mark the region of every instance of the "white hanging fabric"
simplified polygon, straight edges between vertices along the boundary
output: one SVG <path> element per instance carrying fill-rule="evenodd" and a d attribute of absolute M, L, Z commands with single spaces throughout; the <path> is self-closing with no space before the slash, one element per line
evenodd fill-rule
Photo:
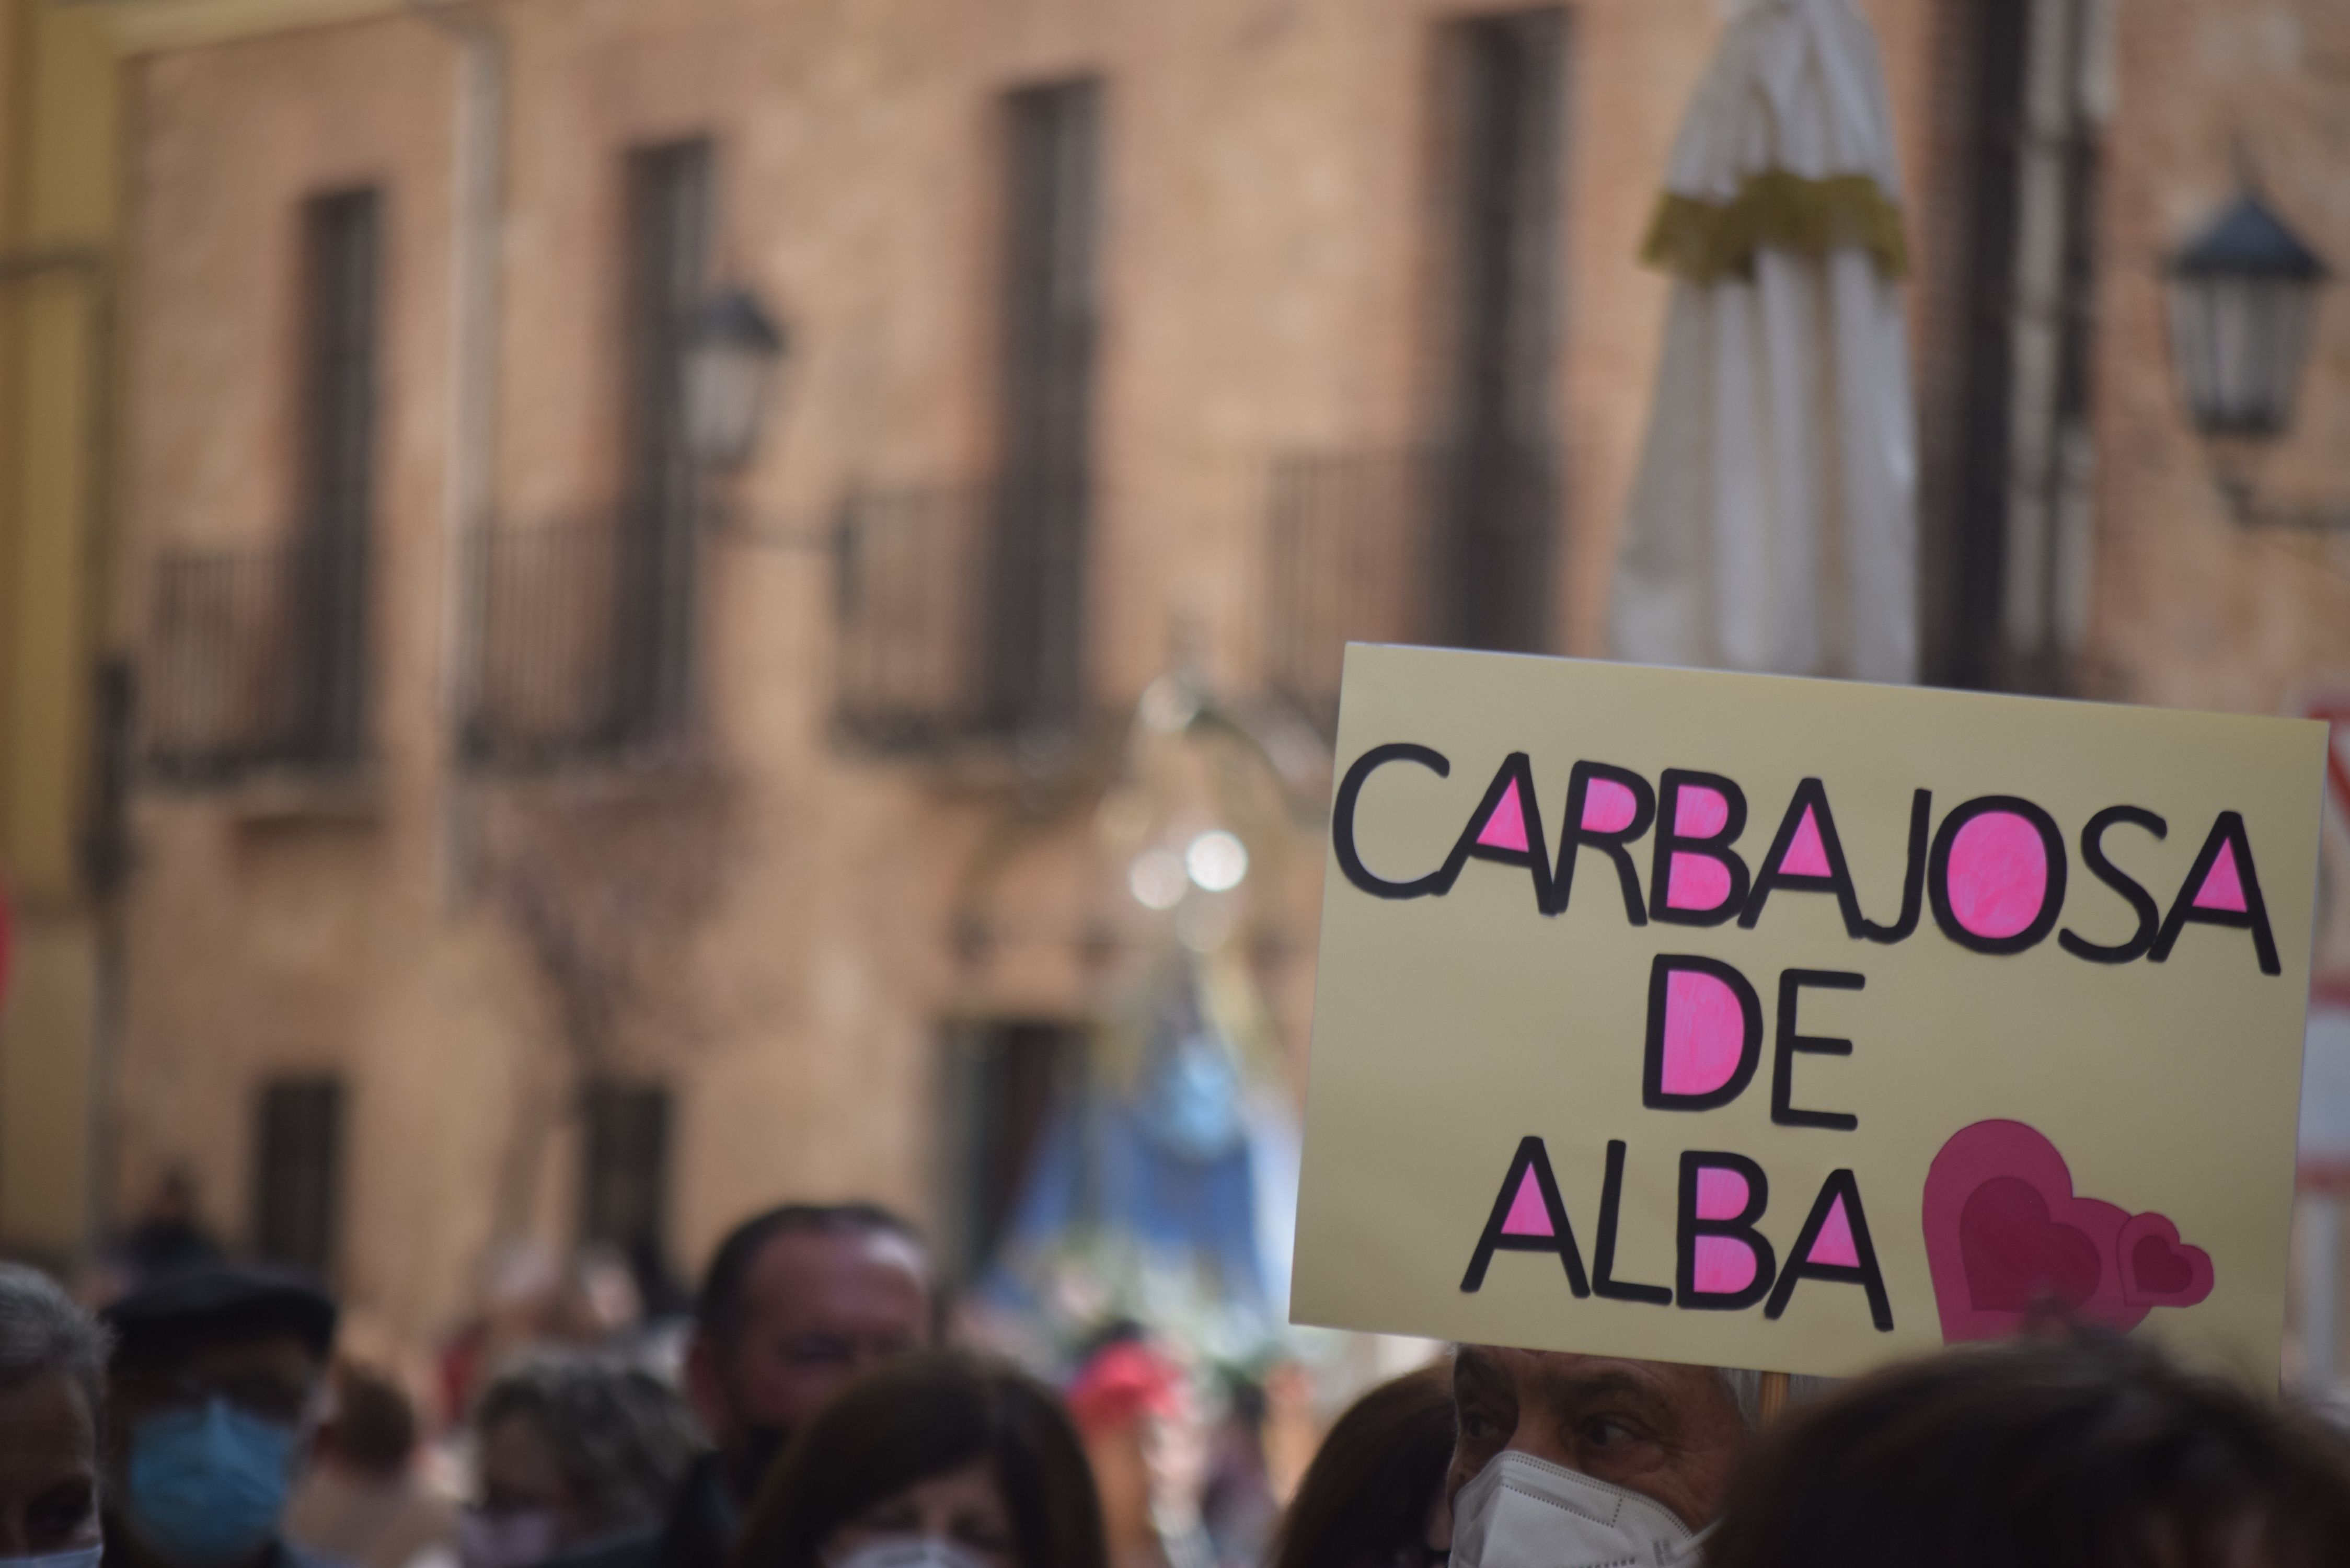
<path fill-rule="evenodd" d="M 1683 124 L 1643 259 L 1674 273 L 1664 349 L 1613 591 L 1611 638 L 1617 657 L 1643 662 L 1911 681 L 1918 665 L 1915 421 L 1898 282 L 1906 267 L 1889 118 L 1874 34 L 1850 0 L 1748 0 L 1735 7 Z"/>

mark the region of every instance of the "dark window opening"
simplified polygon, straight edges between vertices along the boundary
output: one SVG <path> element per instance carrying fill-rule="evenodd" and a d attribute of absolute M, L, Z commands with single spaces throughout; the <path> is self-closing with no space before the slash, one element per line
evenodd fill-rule
<path fill-rule="evenodd" d="M 1427 346 L 1430 365 L 1424 441 L 1407 448 L 1284 452 L 1274 462 L 1268 489 L 1265 648 L 1267 681 L 1327 736 L 1335 733 L 1344 645 L 1350 640 L 1399 641 L 1544 652 L 1559 645 L 1556 584 L 1564 491 L 1555 403 L 1562 262 L 1562 170 L 1569 28 L 1567 13 L 1555 7 L 1471 17 L 1445 25 L 1435 36 L 1430 195 L 1425 213 L 1433 256 Z"/>
<path fill-rule="evenodd" d="M 671 1092 L 663 1085 L 598 1079 L 587 1085 L 583 1096 L 580 1232 L 583 1241 L 608 1246 L 619 1251 L 641 1278 L 665 1278 L 673 1112 Z"/>
<path fill-rule="evenodd" d="M 1972 123 L 1966 157 L 1969 224 L 1960 295 L 1962 366 L 1954 476 L 1956 502 L 1950 591 L 1955 600 L 1943 677 L 1951 684 L 1981 688 L 1997 683 L 2005 586 L 2013 376 L 2012 310 L 2016 286 L 2031 0 L 1979 0 L 1973 10 Z"/>
<path fill-rule="evenodd" d="M 1445 220 L 1451 231 L 1449 376 L 1433 496 L 1442 521 L 1431 533 L 1432 630 L 1440 640 L 1459 646 L 1539 651 L 1550 642 L 1553 537 L 1558 504 L 1553 399 L 1560 224 L 1558 195 L 1565 19 L 1562 11 L 1547 9 L 1471 18 L 1449 27 L 1445 53 L 1451 134 Z"/>
<path fill-rule="evenodd" d="M 304 517 L 290 591 L 295 687 L 287 749 L 296 759 L 325 763 L 349 762 L 361 747 L 376 390 L 380 199 L 373 189 L 315 197 L 305 208 L 307 305 L 304 386 Z"/>
<path fill-rule="evenodd" d="M 1100 88 L 1089 80 L 1022 90 L 1007 99 L 1007 174 L 1000 470 L 983 660 L 982 724 L 995 731 L 1064 730 L 1079 717 L 1086 699 L 1083 653 L 1086 543 L 1094 493 L 1091 457 L 1095 350 L 1098 309 L 1096 266 Z"/>
<path fill-rule="evenodd" d="M 984 1269 L 1005 1235 L 1055 1108 L 1083 1061 L 1084 1033 L 1074 1027 L 1052 1023 L 1025 1021 L 977 1023 L 954 1031 L 946 1043 L 943 1091 L 946 1157 L 941 1168 L 944 1257 L 951 1280 L 969 1282 Z"/>
<path fill-rule="evenodd" d="M 278 1078 L 264 1085 L 259 1111 L 254 1230 L 255 1248 L 261 1258 L 325 1281 L 331 1278 L 338 1239 L 344 1107 L 343 1085 L 329 1075 Z"/>
<path fill-rule="evenodd" d="M 1928 563 L 1924 604 L 1928 678 L 1960 686 L 2066 691 L 2086 613 L 2089 562 L 2097 121 L 2091 106 L 2090 0 L 1984 0 L 1950 14 L 1948 119 L 1954 132 L 1942 186 L 1952 192 L 1940 248 L 1953 259 L 1931 328 L 1942 345 L 1925 358 L 1919 508 Z M 1952 367 L 1947 383 L 1934 369 L 1942 361 Z"/>
<path fill-rule="evenodd" d="M 380 198 L 372 191 L 349 191 L 312 200 L 305 218 L 310 259 L 310 362 L 307 366 L 307 532 L 298 583 L 298 621 L 307 630 L 297 663 L 306 677 L 294 726 L 294 751 L 318 762 L 343 762 L 358 755 L 367 633 L 367 539 L 376 427 L 376 275 L 380 249 Z"/>
<path fill-rule="evenodd" d="M 300 207 L 300 307 L 295 374 L 289 392 L 295 434 L 289 524 L 281 539 L 262 547 L 176 547 L 162 552 L 157 562 L 138 718 L 147 761 L 159 776 L 192 785 L 224 782 L 255 767 L 344 770 L 359 762 L 367 745 L 370 566 L 380 326 L 382 197 L 372 188 L 315 196 Z"/>
<path fill-rule="evenodd" d="M 710 143 L 695 140 L 638 150 L 629 156 L 625 321 L 628 396 L 623 512 L 619 524 L 610 724 L 617 744 L 640 744 L 674 736 L 691 718 L 696 592 L 698 477 L 685 429 L 684 362 L 692 316 L 707 296 L 712 205 Z"/>
<path fill-rule="evenodd" d="M 2101 171 L 2097 130 L 2079 99 L 2088 45 L 2089 0 L 2067 0 L 2069 114 L 2057 160 L 2063 232 L 2054 281 L 2054 332 L 2055 362 L 2046 410 L 2053 437 L 2030 480 L 2043 523 L 2036 544 L 2042 558 L 2033 577 L 2037 601 L 2027 608 L 2037 623 L 2032 655 L 2013 671 L 2014 683 L 2026 691 L 2075 691 L 2078 672 L 2070 667 L 2074 642 L 2085 628 L 2072 624 L 2074 603 L 2085 600 L 2088 495 L 2085 484 L 2093 447 L 2092 409 L 2096 317 L 2096 211 Z"/>

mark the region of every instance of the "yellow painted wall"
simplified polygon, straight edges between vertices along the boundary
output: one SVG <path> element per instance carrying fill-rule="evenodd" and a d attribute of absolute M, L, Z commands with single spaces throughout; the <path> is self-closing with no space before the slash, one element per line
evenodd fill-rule
<path fill-rule="evenodd" d="M 0 130 L 0 872 L 16 909 L 17 943 L 11 992 L 0 1005 L 0 1249 L 60 1257 L 85 1241 L 90 1222 L 92 1059 L 99 1013 L 99 922 L 78 868 L 90 749 L 88 725 L 103 606 L 93 587 L 103 580 L 104 379 L 111 311 L 109 265 L 120 192 L 114 46 L 96 8 L 35 0 L 0 0 L 0 103 L 6 123 Z"/>

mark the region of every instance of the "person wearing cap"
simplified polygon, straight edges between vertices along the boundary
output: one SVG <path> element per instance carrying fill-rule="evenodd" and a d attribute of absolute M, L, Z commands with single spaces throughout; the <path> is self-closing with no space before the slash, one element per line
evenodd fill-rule
<path fill-rule="evenodd" d="M 324 1568 L 282 1539 L 280 1523 L 333 1345 L 338 1314 L 333 1299 L 298 1278 L 252 1267 L 222 1266 L 171 1275 L 120 1299 L 101 1314 L 118 1338 L 108 1386 L 106 1568 Z"/>
<path fill-rule="evenodd" d="M 53 1281 L 29 1267 L 0 1262 L 0 1568 L 98 1568 L 102 1551 L 99 1498 L 99 1449 L 108 1346 L 106 1332 Z"/>

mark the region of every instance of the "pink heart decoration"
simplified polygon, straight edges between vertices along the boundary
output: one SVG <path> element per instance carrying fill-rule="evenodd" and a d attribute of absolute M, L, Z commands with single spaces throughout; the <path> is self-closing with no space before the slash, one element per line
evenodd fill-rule
<path fill-rule="evenodd" d="M 1945 1343 L 2002 1338 L 2016 1333 L 2037 1314 L 2061 1312 L 2128 1332 L 2156 1305 L 2188 1307 L 2207 1298 L 2213 1285 L 2213 1269 L 2207 1252 L 2181 1242 L 2174 1223 L 2158 1212 L 2134 1214 L 2112 1204 L 2075 1195 L 2068 1165 L 2046 1137 L 2021 1121 L 1985 1120 L 1962 1128 L 1946 1142 L 1929 1168 L 1922 1212 L 1924 1236 Z"/>
<path fill-rule="evenodd" d="M 2053 1219 L 2043 1195 L 2028 1181 L 2014 1176 L 1996 1176 L 1980 1184 L 1969 1197 L 1960 1214 L 1960 1244 L 1970 1309 L 2025 1314 L 2050 1297 L 2066 1310 L 2078 1310 L 2094 1296 L 2104 1272 L 2097 1244 L 2085 1230 Z"/>
<path fill-rule="evenodd" d="M 2175 1224 L 2158 1212 L 2135 1214 L 2122 1228 L 2117 1238 L 2117 1255 L 2121 1264 L 2125 1295 L 2133 1303 L 2187 1307 L 2208 1298 L 2214 1282 L 2213 1267 L 2205 1250 L 2180 1242 Z"/>

